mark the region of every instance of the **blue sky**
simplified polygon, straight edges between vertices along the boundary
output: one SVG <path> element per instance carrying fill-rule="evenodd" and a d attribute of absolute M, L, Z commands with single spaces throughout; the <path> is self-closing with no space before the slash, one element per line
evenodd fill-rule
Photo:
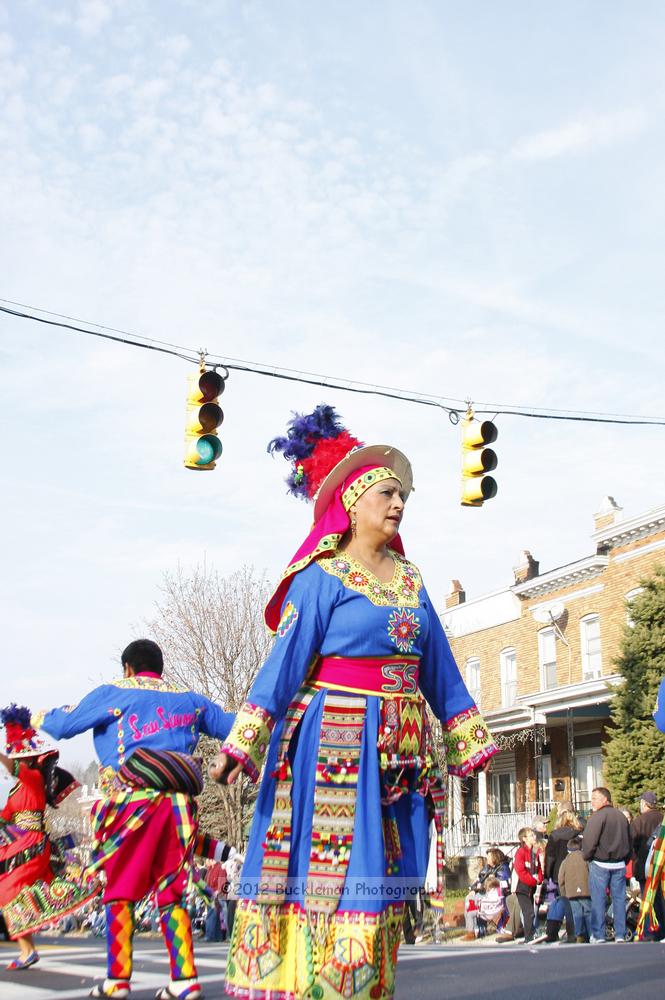
<path fill-rule="evenodd" d="M 285 2 L 28 0 L 0 4 L 0 296 L 219 354 L 483 402 L 662 416 L 662 403 L 664 73 L 665 17 L 661 3 Z M 0 477 L 5 525 L 2 566 L 3 697 L 39 705 L 71 701 L 114 672 L 117 652 L 152 613 L 162 573 L 208 560 L 225 574 L 248 562 L 276 577 L 308 528 L 308 510 L 284 494 L 282 463 L 265 455 L 265 442 L 282 430 L 291 411 L 331 401 L 361 439 L 394 443 L 413 457 L 416 487 L 404 528 L 406 543 L 440 604 L 453 576 L 474 596 L 507 585 L 522 548 L 530 548 L 544 570 L 589 553 L 593 511 L 610 493 L 632 514 L 664 503 L 663 430 L 582 426 L 500 417 L 498 498 L 478 512 L 458 507 L 459 436 L 442 412 L 233 373 L 224 396 L 224 458 L 209 476 L 186 472 L 181 465 L 186 364 L 170 358 L 4 317 L 0 318 L 0 404 L 3 456 Z M 79 743 L 64 754 L 87 758 L 90 744 Z"/>

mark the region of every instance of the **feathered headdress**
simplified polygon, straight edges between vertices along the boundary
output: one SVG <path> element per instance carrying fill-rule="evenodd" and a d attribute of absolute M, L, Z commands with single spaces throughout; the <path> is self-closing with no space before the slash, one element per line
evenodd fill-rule
<path fill-rule="evenodd" d="M 289 490 L 294 495 L 310 501 L 314 498 L 322 482 L 333 468 L 353 450 L 362 446 L 361 442 L 345 429 L 333 407 L 326 404 L 319 404 L 311 414 L 294 413 L 286 435 L 272 439 L 268 446 L 269 453 L 281 452 L 285 458 L 293 463 L 293 468 L 286 480 Z"/>
<path fill-rule="evenodd" d="M 277 630 L 284 600 L 293 576 L 307 567 L 312 561 L 335 552 L 338 544 L 350 527 L 349 512 L 366 489 L 387 478 L 396 478 L 401 485 L 401 493 L 405 499 L 412 489 L 412 472 L 410 462 L 400 450 L 388 445 L 365 445 L 344 427 L 333 407 L 321 403 L 311 414 L 294 414 L 285 436 L 275 438 L 267 445 L 270 453 L 281 452 L 293 467 L 286 481 L 290 492 L 294 495 L 313 502 L 314 523 L 309 534 L 290 561 L 265 609 L 265 621 L 273 633 Z M 401 538 L 397 534 L 389 546 L 404 555 Z"/>
<path fill-rule="evenodd" d="M 52 749 L 31 725 L 31 712 L 26 706 L 19 706 L 13 703 L 0 711 L 0 721 L 5 727 L 7 754 L 10 758 L 33 756 L 48 752 Z"/>

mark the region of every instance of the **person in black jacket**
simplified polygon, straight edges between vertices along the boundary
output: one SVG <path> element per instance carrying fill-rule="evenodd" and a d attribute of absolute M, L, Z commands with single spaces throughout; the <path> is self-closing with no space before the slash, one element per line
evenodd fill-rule
<path fill-rule="evenodd" d="M 626 863 L 632 854 L 628 821 L 621 811 L 613 807 L 609 790 L 603 787 L 594 788 L 591 795 L 592 813 L 588 820 L 584 831 L 582 854 L 589 863 L 589 884 L 592 908 L 591 917 L 591 943 L 605 942 L 606 893 L 609 886 L 614 917 L 615 941 L 625 940 L 626 929 L 625 890 Z"/>
<path fill-rule="evenodd" d="M 640 814 L 632 820 L 630 828 L 631 843 L 634 857 L 633 874 L 640 884 L 640 893 L 644 893 L 646 878 L 645 865 L 648 854 L 648 844 L 652 834 L 663 822 L 663 812 L 657 806 L 657 801 L 655 793 L 651 791 L 644 791 L 640 798 Z"/>
<path fill-rule="evenodd" d="M 557 819 L 554 828 L 547 841 L 545 855 L 545 878 L 549 879 L 558 884 L 558 875 L 560 866 L 567 856 L 567 844 L 572 837 L 578 836 L 583 829 L 583 825 L 573 808 L 572 802 L 562 802 L 559 806 Z"/>
<path fill-rule="evenodd" d="M 564 800 L 558 804 L 556 824 L 546 842 L 544 872 L 545 881 L 554 883 L 557 900 L 561 895 L 558 885 L 560 867 L 567 856 L 567 849 L 569 840 L 578 835 L 583 828 L 583 824 L 574 810 L 572 802 Z M 562 906 L 566 927 L 568 941 L 574 941 L 575 935 L 573 912 L 568 902 L 564 900 Z M 557 903 L 557 909 L 562 905 Z"/>

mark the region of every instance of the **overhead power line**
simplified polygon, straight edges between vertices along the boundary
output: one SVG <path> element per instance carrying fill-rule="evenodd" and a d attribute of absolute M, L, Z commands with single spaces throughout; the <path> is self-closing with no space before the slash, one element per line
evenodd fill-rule
<path fill-rule="evenodd" d="M 455 424 L 470 402 L 460 398 L 442 396 L 361 382 L 233 358 L 154 339 L 90 321 L 85 321 L 0 297 L 0 312 L 15 317 L 173 356 L 192 364 L 199 364 L 203 356 L 209 367 L 223 367 L 227 369 L 353 393 L 377 396 L 442 409 Z M 665 418 L 654 418 L 635 415 L 559 410 L 508 404 L 498 405 L 473 401 L 474 415 L 515 416 L 533 419 L 644 426 L 665 426 Z"/>

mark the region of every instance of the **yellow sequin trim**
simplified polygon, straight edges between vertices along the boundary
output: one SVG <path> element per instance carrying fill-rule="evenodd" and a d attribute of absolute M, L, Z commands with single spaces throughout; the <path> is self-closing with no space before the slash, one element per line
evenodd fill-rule
<path fill-rule="evenodd" d="M 109 682 L 113 686 L 133 689 L 137 688 L 157 691 L 181 693 L 188 690 L 187 688 L 168 682 L 162 678 L 131 676 L 133 677 L 123 678 Z"/>
<path fill-rule="evenodd" d="M 398 553 L 390 552 L 395 562 L 395 569 L 392 580 L 386 584 L 382 582 L 369 570 L 356 560 L 344 553 L 319 560 L 320 567 L 329 574 L 337 577 L 348 588 L 364 595 L 376 606 L 419 607 L 422 580 L 418 569 Z"/>
<path fill-rule="evenodd" d="M 351 483 L 347 488 L 342 495 L 342 503 L 347 513 L 362 494 L 369 488 L 379 482 L 389 479 L 394 479 L 402 485 L 401 481 L 394 471 L 386 467 L 379 467 L 366 472 Z"/>

